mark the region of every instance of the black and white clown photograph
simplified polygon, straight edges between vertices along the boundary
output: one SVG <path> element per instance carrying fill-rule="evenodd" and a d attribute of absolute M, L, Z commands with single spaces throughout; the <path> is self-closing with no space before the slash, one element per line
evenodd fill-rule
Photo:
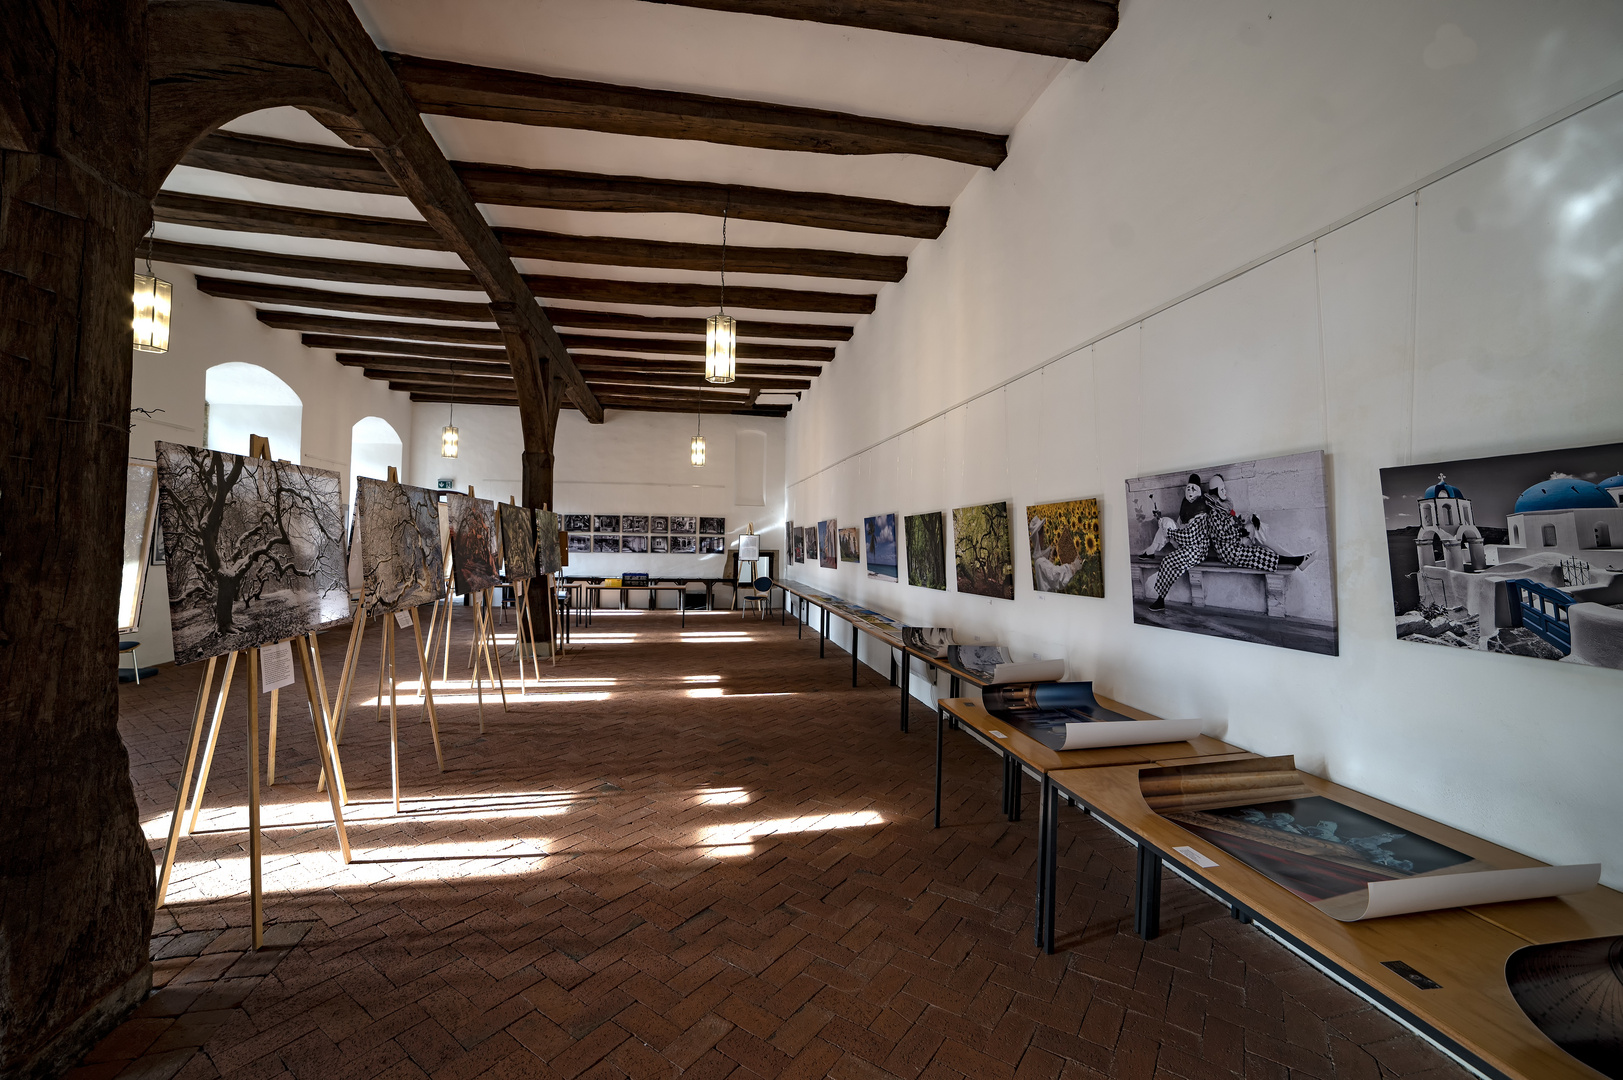
<path fill-rule="evenodd" d="M 1135 623 L 1336 656 L 1338 647 L 1322 452 L 1314 452 L 1225 464 L 1131 479 L 1126 481 Z"/>

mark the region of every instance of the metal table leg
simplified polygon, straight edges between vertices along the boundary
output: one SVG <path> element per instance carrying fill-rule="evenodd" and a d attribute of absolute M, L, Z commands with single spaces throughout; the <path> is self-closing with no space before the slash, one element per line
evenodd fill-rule
<path fill-rule="evenodd" d="M 909 690 L 910 674 L 907 655 L 904 651 L 902 658 L 901 666 L 902 672 L 899 680 L 901 689 L 900 694 L 900 725 L 902 733 L 906 734 L 909 730 L 910 696 Z"/>
<path fill-rule="evenodd" d="M 945 717 L 945 710 L 938 702 L 937 713 L 935 764 L 936 762 L 934 827 L 939 828 L 941 824 L 942 771 L 943 757 L 943 733 Z"/>
<path fill-rule="evenodd" d="M 1159 935 L 1162 861 L 1158 853 L 1140 840 L 1138 848 L 1134 931 L 1144 940 L 1152 940 Z"/>
<path fill-rule="evenodd" d="M 1054 953 L 1057 867 L 1057 830 L 1058 792 L 1046 772 L 1041 781 L 1040 807 L 1038 828 L 1039 842 L 1036 923 L 1036 946 L 1046 954 Z"/>
<path fill-rule="evenodd" d="M 851 649 L 853 662 L 852 683 L 853 688 L 857 687 L 858 683 L 859 641 L 859 632 L 856 623 L 852 622 L 852 645 Z"/>
<path fill-rule="evenodd" d="M 826 653 L 826 642 L 828 630 L 828 614 L 827 609 L 820 608 L 819 649 L 819 655 L 820 659 L 825 657 Z"/>
<path fill-rule="evenodd" d="M 1019 760 L 1010 753 L 1010 792 L 1009 796 L 1010 806 L 1009 821 L 1014 822 L 1020 822 L 1022 813 L 1023 781 L 1023 769 Z"/>

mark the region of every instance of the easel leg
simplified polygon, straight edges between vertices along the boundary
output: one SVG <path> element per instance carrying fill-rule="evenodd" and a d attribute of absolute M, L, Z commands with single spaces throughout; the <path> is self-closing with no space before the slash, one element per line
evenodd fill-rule
<path fill-rule="evenodd" d="M 183 760 L 183 769 L 177 788 L 177 795 L 158 883 L 156 905 L 162 908 L 172 870 L 189 786 L 196 763 L 217 657 L 209 657 L 199 688 L 187 750 Z"/>
<path fill-rule="evenodd" d="M 266 768 L 266 778 L 267 786 L 274 787 L 275 779 L 275 765 L 277 730 L 279 710 L 279 689 L 273 689 L 270 693 L 270 704 Z"/>
<path fill-rule="evenodd" d="M 431 615 L 426 641 L 419 650 L 420 654 L 431 661 L 435 655 L 435 648 L 437 641 L 437 633 L 441 601 L 436 599 Z M 423 698 L 428 681 L 428 667 L 423 667 L 423 673 L 424 677 L 418 691 L 419 702 Z M 413 613 L 414 627 L 416 624 L 416 614 L 414 609 Z"/>
<path fill-rule="evenodd" d="M 485 733 L 485 726 L 482 694 L 483 682 L 478 668 L 475 664 L 473 668 L 472 685 L 476 691 L 481 735 Z M 477 647 L 483 633 L 483 621 L 478 602 L 477 594 L 469 594 L 469 598 L 474 607 L 474 647 Z"/>
<path fill-rule="evenodd" d="M 247 722 L 249 790 L 249 846 L 252 934 L 252 949 L 256 951 L 263 946 L 262 846 L 260 824 L 258 738 L 259 718 L 258 713 L 259 649 L 248 650 L 248 717 Z"/>
<path fill-rule="evenodd" d="M 519 673 L 519 693 L 523 693 L 525 682 L 524 649 L 525 642 L 524 625 L 521 608 L 516 612 L 514 652 L 517 661 Z M 522 605 L 522 592 L 523 582 L 515 584 L 516 603 Z"/>
<path fill-rule="evenodd" d="M 338 747 L 334 735 L 336 730 L 335 719 L 332 709 L 335 703 L 330 705 L 324 682 L 324 666 L 321 659 L 316 634 L 312 631 L 307 636 L 315 679 L 315 689 L 321 710 L 320 717 L 324 732 L 328 742 L 328 751 L 333 763 L 333 770 L 337 780 L 340 800 L 347 805 L 347 786 L 345 782 Z M 318 793 L 322 788 L 321 780 L 318 776 Z"/>
<path fill-rule="evenodd" d="M 334 705 L 334 723 L 337 740 L 341 743 L 350 695 L 352 689 L 353 675 L 357 666 L 360 641 L 364 633 L 365 617 L 364 609 L 358 609 L 352 619 L 352 629 L 340 675 L 340 680 Z"/>
<path fill-rule="evenodd" d="M 190 835 L 196 826 L 205 792 L 208 778 L 223 719 L 223 715 L 233 675 L 238 653 L 232 652 L 228 656 L 217 700 L 208 742 L 193 798 L 192 809 L 183 828 L 183 835 Z"/>
<path fill-rule="evenodd" d="M 427 716 L 431 729 L 439 770 L 443 773 L 445 769 L 437 722 L 437 715 L 432 694 L 432 671 L 426 656 L 415 607 L 411 611 L 411 619 L 420 667 L 420 691 L 424 694 Z"/>
<path fill-rule="evenodd" d="M 393 619 L 384 618 L 384 640 L 388 663 L 389 699 L 390 749 L 393 805 L 396 813 L 400 812 L 400 787 L 395 657 L 396 653 L 394 636 L 395 626 Z"/>
<path fill-rule="evenodd" d="M 385 624 L 383 635 L 380 639 L 380 662 L 375 710 L 375 720 L 380 723 L 383 719 L 383 703 L 389 642 L 386 615 L 383 620 Z"/>
<path fill-rule="evenodd" d="M 506 696 L 500 661 L 499 650 L 495 638 L 493 622 L 487 617 L 488 640 L 485 646 L 485 659 L 488 670 L 494 654 L 494 673 L 493 678 L 500 693 L 504 712 L 509 711 Z M 492 591 L 487 591 L 486 598 L 486 609 L 488 614 L 493 604 Z"/>
<path fill-rule="evenodd" d="M 338 792 L 342 780 L 326 783 L 341 855 L 345 865 L 352 860 Z M 332 763 L 327 751 L 328 743 L 323 732 L 315 701 L 311 698 L 309 702 L 317 748 L 324 779 L 331 775 Z M 313 685 L 308 656 L 301 648 L 299 655 L 307 690 Z"/>

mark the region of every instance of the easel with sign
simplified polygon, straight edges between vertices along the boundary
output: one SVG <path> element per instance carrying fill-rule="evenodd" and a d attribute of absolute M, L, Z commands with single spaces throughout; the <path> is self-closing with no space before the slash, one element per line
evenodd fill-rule
<path fill-rule="evenodd" d="M 380 616 L 381 633 L 380 677 L 378 693 L 378 707 L 380 721 L 385 677 L 387 682 L 390 734 L 390 752 L 393 808 L 397 814 L 400 810 L 400 782 L 398 732 L 398 680 L 396 668 L 396 631 L 409 625 L 413 632 L 420 673 L 420 689 L 423 694 L 423 713 L 430 727 L 439 771 L 445 771 L 432 686 L 432 669 L 428 659 L 415 606 L 392 613 L 394 617 Z M 336 731 L 341 741 L 355 674 L 361 653 L 367 618 L 367 597 L 363 594 L 360 607 L 356 611 L 340 681 Z M 398 469 L 392 466 L 388 469 L 387 484 L 398 485 Z"/>
<path fill-rule="evenodd" d="M 741 580 L 749 584 L 752 593 L 744 599 L 759 599 L 760 591 L 757 587 L 760 546 L 759 538 L 753 531 L 753 522 L 747 524 L 744 533 L 740 535 L 737 550 L 729 553 L 724 574 L 733 591 L 733 599 L 729 610 L 739 608 L 740 586 Z M 742 566 L 747 563 L 751 568 L 747 578 L 741 574 Z"/>
<path fill-rule="evenodd" d="M 158 882 L 156 905 L 163 906 L 181 835 L 189 835 L 195 826 L 221 725 L 232 676 L 239 656 L 244 658 L 249 683 L 247 708 L 249 849 L 252 948 L 256 950 L 263 945 L 262 843 L 260 817 L 259 766 L 259 712 L 261 648 L 255 647 L 226 653 L 225 671 L 215 705 L 213 724 L 206 755 L 199 774 L 195 801 L 188 821 L 185 812 L 193 771 L 197 766 L 204 719 L 208 708 L 218 656 L 208 658 L 200 684 L 188 743 Z M 278 649 L 285 646 L 296 657 L 301 668 L 323 779 L 331 774 L 334 764 L 328 753 L 332 737 L 328 711 L 314 671 L 319 667 L 319 653 L 312 666 L 313 632 L 270 647 Z M 329 797 L 340 853 L 346 865 L 352 859 L 336 784 L 330 784 Z M 267 439 L 250 435 L 250 457 L 271 461 Z M 277 698 L 273 689 L 273 708 Z"/>

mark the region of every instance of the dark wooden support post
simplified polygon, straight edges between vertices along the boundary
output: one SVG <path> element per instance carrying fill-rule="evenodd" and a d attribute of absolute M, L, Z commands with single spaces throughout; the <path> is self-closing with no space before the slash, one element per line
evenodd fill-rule
<path fill-rule="evenodd" d="M 0 44 L 0 369 L 0 708 L 0 992 L 0 1076 L 59 1075 L 143 998 L 151 983 L 148 949 L 155 899 L 154 865 L 139 823 L 126 750 L 119 737 L 114 651 L 131 370 L 131 293 L 135 248 L 151 217 L 147 197 L 146 3 L 142 0 L 42 0 L 8 7 Z"/>

